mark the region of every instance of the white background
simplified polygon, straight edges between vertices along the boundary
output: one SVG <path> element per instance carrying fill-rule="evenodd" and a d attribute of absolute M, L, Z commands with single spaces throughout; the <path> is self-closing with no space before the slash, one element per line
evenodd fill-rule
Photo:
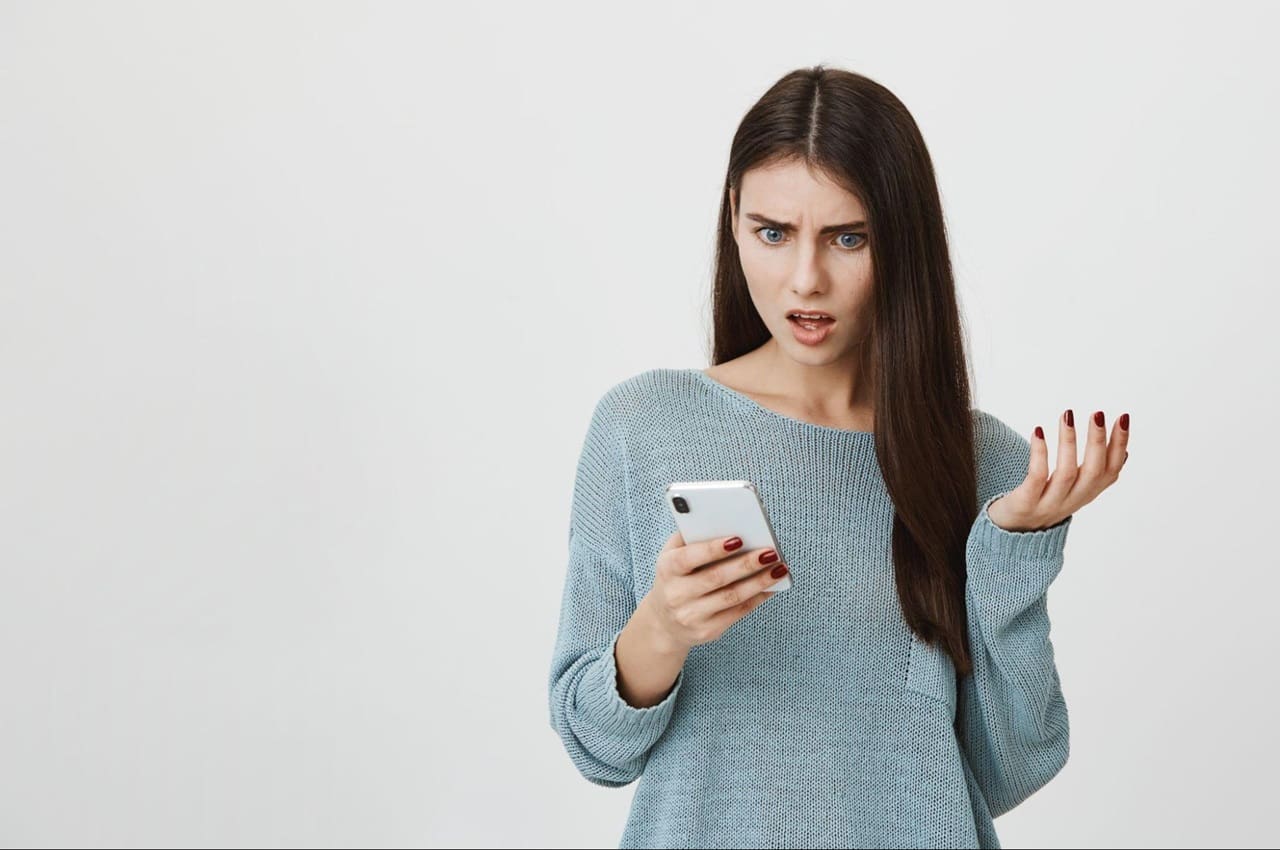
<path fill-rule="evenodd" d="M 1050 603 L 1056 653 L 1072 723 L 1071 761 L 1048 786 L 995 824 L 1006 847 L 1264 846 L 1280 836 L 1267 811 L 1277 795 L 1276 517 L 1278 88 L 1275 4 L 893 5 L 864 3 L 438 4 L 29 3 L 0 5 L 0 571 L 0 841 L 7 845 L 616 847 L 634 788 L 601 789 L 579 776 L 549 725 L 546 686 L 562 587 L 573 472 L 594 401 L 611 385 L 646 368 L 707 366 L 713 231 L 732 133 L 748 107 L 783 73 L 820 62 L 873 76 L 901 97 L 920 125 L 937 168 L 977 378 L 976 403 L 1027 434 L 1065 409 L 1132 414 L 1131 456 L 1121 481 L 1078 513 Z"/>

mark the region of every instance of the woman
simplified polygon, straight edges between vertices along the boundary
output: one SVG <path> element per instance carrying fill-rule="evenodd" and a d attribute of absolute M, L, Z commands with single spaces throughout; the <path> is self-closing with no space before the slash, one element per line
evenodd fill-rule
<path fill-rule="evenodd" d="M 786 74 L 746 115 L 733 141 L 722 206 L 714 295 L 714 365 L 709 369 L 653 369 L 613 385 L 595 406 L 577 469 L 568 539 L 569 562 L 549 683 L 550 721 L 582 775 L 601 786 L 623 786 L 639 778 L 621 847 L 1000 847 L 992 821 L 1042 787 L 1065 765 L 1069 744 L 1068 718 L 1050 639 L 1045 593 L 1059 571 L 1072 514 L 1116 481 L 1126 456 L 1128 414 L 1108 434 L 1101 410 L 1086 418 L 1078 436 L 1071 409 L 1060 417 L 1054 474 L 1040 425 L 1029 441 L 995 416 L 971 407 L 969 378 L 938 192 L 927 149 L 910 114 L 890 91 L 861 75 L 819 67 Z M 757 484 L 788 564 L 762 550 L 736 551 L 730 538 L 685 545 L 661 495 L 671 480 L 746 479 Z M 782 593 L 765 593 L 789 567 L 795 585 Z M 1084 464 L 1077 467 L 1077 439 L 1086 442 Z"/>

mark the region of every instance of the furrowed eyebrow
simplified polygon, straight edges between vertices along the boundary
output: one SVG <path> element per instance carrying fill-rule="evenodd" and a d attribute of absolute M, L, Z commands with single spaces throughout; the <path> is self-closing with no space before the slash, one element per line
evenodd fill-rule
<path fill-rule="evenodd" d="M 756 213 L 746 213 L 746 217 L 760 223 L 785 232 L 794 232 L 795 226 L 789 223 L 777 221 Z M 827 226 L 820 230 L 820 234 L 824 234 L 852 230 L 866 227 L 866 221 L 857 221 Z"/>

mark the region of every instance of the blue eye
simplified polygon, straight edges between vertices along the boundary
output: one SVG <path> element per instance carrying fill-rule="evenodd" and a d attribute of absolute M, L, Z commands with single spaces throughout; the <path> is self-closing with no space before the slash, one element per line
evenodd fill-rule
<path fill-rule="evenodd" d="M 851 252 L 861 247 L 866 241 L 866 237 L 862 234 L 851 232 L 846 232 L 838 235 L 837 240 L 842 239 L 847 236 L 851 237 L 855 237 L 860 240 L 856 245 L 849 245 L 846 243 L 841 243 L 842 247 Z M 765 231 L 781 234 L 782 231 L 777 228 L 767 226 L 763 226 L 754 229 L 754 233 L 759 234 Z M 782 243 L 769 240 L 768 238 L 761 238 L 766 245 L 776 246 Z"/>

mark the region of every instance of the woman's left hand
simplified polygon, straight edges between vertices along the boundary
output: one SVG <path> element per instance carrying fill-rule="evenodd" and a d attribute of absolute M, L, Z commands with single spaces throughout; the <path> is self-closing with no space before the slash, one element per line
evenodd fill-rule
<path fill-rule="evenodd" d="M 1060 418 L 1057 466 L 1050 476 L 1048 466 L 1048 451 L 1042 428 L 1037 426 L 1031 442 L 1028 474 L 1020 485 L 988 506 L 988 515 L 993 523 L 1004 530 L 1017 532 L 1041 530 L 1057 524 L 1094 499 L 1104 490 L 1116 482 L 1127 456 L 1129 413 L 1123 414 L 1112 429 L 1111 440 L 1107 441 L 1102 410 L 1094 413 L 1088 424 L 1084 465 L 1077 466 L 1077 446 L 1072 411 L 1068 408 Z"/>

